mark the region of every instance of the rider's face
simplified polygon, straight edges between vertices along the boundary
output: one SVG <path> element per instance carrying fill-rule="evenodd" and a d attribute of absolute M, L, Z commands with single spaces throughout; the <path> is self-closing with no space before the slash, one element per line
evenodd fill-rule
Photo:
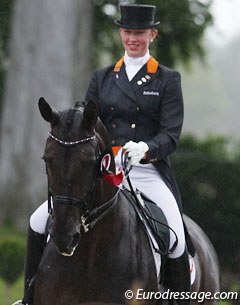
<path fill-rule="evenodd" d="M 127 52 L 128 56 L 133 57 L 141 57 L 145 55 L 149 47 L 150 42 L 155 38 L 157 34 L 157 30 L 155 29 L 130 29 L 120 28 L 120 34 L 122 42 L 122 44 L 124 48 Z"/>

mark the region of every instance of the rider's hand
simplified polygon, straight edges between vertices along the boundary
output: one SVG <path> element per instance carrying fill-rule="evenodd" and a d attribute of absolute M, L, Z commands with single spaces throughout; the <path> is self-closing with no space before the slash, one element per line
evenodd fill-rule
<path fill-rule="evenodd" d="M 128 156 L 130 160 L 131 165 L 137 165 L 140 161 L 140 160 L 145 158 L 146 157 L 145 155 L 146 153 L 149 149 L 148 145 L 144 142 L 141 141 L 137 143 L 132 141 L 130 141 L 126 143 L 123 148 L 125 149 L 128 154 Z"/>

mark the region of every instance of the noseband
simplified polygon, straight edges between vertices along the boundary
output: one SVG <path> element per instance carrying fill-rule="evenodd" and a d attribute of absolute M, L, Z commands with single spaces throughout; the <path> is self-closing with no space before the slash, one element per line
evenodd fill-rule
<path fill-rule="evenodd" d="M 83 227 L 85 232 L 92 228 L 106 215 L 107 215 L 114 206 L 117 201 L 117 196 L 119 192 L 117 191 L 114 197 L 100 206 L 93 209 L 93 201 L 95 193 L 98 180 L 102 173 L 100 169 L 101 152 L 100 147 L 98 141 L 97 143 L 98 147 L 96 155 L 96 166 L 100 165 L 98 170 L 93 184 L 90 193 L 86 195 L 86 199 L 82 201 L 80 199 L 62 195 L 57 195 L 53 196 L 50 186 L 48 181 L 48 211 L 51 217 L 53 217 L 53 204 L 60 204 L 72 206 L 77 207 L 82 212 L 81 219 L 81 224 Z M 95 134 L 91 136 L 87 137 L 74 141 L 64 141 L 56 137 L 49 132 L 48 136 L 61 145 L 67 147 L 71 147 L 98 139 Z"/>

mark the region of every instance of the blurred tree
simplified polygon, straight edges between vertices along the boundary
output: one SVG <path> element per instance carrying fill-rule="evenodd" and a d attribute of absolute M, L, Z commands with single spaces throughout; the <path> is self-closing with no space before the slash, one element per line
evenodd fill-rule
<path fill-rule="evenodd" d="M 189 154 L 195 154 L 199 155 L 200 154 L 215 158 L 216 159 L 227 159 L 230 154 L 228 148 L 228 143 L 229 139 L 223 136 L 212 135 L 208 135 L 204 140 L 200 140 L 195 136 L 191 134 L 186 134 L 182 136 L 179 147 L 178 148 L 178 153 Z"/>
<path fill-rule="evenodd" d="M 25 246 L 24 242 L 20 239 L 13 236 L 11 237 L 6 238 L 8 239 L 1 239 L 0 242 L 0 277 L 4 279 L 8 284 L 12 284 L 16 281 L 23 271 L 24 260 L 25 250 Z"/>
<path fill-rule="evenodd" d="M 58 109 L 65 108 L 72 105 L 76 99 L 83 99 L 90 76 L 89 68 L 90 64 L 91 23 L 92 2 L 87 0 L 51 0 L 24 0 L 15 2 L 12 24 L 12 31 L 9 47 L 10 56 L 8 74 L 6 79 L 4 105 L 2 118 L 1 137 L 0 181 L 1 207 L 0 222 L 7 217 L 15 220 L 16 224 L 26 227 L 29 211 L 39 204 L 41 200 L 46 199 L 46 181 L 44 167 L 40 161 L 47 135 L 48 126 L 43 122 L 38 110 L 37 104 L 39 97 L 43 96 Z"/>
<path fill-rule="evenodd" d="M 218 253 L 223 271 L 228 270 L 239 275 L 240 269 L 240 255 L 239 240 L 240 224 L 239 220 L 240 212 L 240 161 L 236 158 L 232 158 L 232 154 L 228 155 L 227 139 L 220 137 L 211 137 L 201 140 L 189 135 L 182 137 L 177 153 L 172 156 L 172 165 L 178 182 L 182 197 L 185 213 L 192 217 L 205 231 L 213 243 Z"/>
<path fill-rule="evenodd" d="M 199 55 L 202 59 L 204 55 L 204 49 L 202 45 L 202 38 L 205 30 L 212 22 L 212 16 L 209 10 L 212 0 L 200 1 L 202 0 L 183 0 L 179 1 L 175 0 L 161 1 L 157 0 L 145 1 L 147 0 L 129 1 L 122 1 L 114 0 L 110 2 L 105 0 L 93 0 L 94 5 L 94 29 L 93 34 L 95 46 L 93 58 L 95 67 L 107 61 L 114 61 L 122 55 L 122 50 L 117 27 L 113 23 L 114 19 L 120 19 L 118 7 L 120 3 L 143 3 L 152 4 L 157 6 L 156 15 L 156 20 L 160 20 L 159 36 L 152 46 L 152 53 L 165 65 L 172 67 L 179 61 L 186 63 L 195 55 Z M 98 53 L 100 49 L 101 54 Z"/>
<path fill-rule="evenodd" d="M 4 79 L 7 66 L 8 48 L 8 44 L 10 28 L 11 20 L 11 16 L 13 4 L 14 0 L 1 0 L 0 5 L 0 114 L 1 114 L 3 95 Z"/>

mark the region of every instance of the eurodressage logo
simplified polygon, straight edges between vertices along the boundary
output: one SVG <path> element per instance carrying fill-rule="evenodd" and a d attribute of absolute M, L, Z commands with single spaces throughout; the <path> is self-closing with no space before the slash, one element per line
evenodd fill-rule
<path fill-rule="evenodd" d="M 201 303 L 205 300 L 237 300 L 238 298 L 238 293 L 236 292 L 217 292 L 213 294 L 210 292 L 173 292 L 168 289 L 167 291 L 161 292 L 160 291 L 156 292 L 147 292 L 142 289 L 137 289 L 137 291 L 129 290 L 125 291 L 125 298 L 129 300 L 135 299 L 136 300 L 161 300 L 159 299 L 165 300 L 169 300 L 173 299 L 178 300 L 195 300 L 199 303 Z"/>

